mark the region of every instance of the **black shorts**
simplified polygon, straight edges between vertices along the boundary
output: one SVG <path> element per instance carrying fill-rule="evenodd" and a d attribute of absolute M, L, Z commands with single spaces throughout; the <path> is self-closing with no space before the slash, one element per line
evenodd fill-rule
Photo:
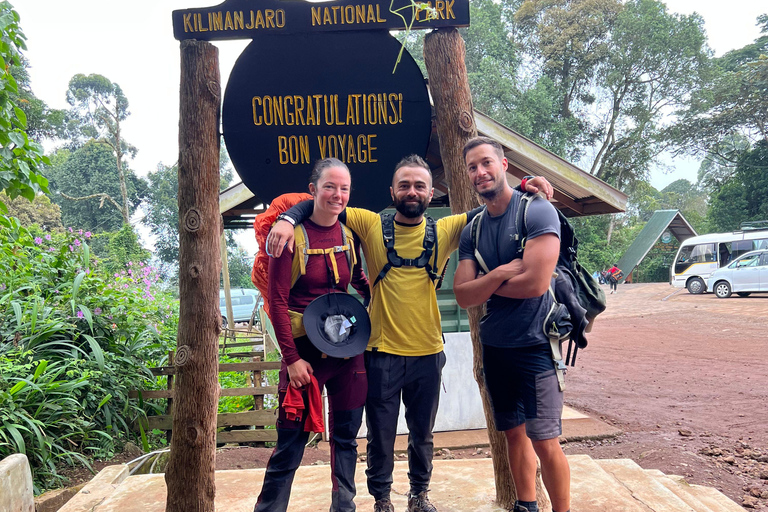
<path fill-rule="evenodd" d="M 515 348 L 501 348 L 483 345 L 483 362 L 486 386 L 490 396 L 493 409 L 494 421 L 497 430 L 506 431 L 525 423 L 527 437 L 533 440 L 545 440 L 558 437 L 562 432 L 561 420 L 563 405 L 563 393 L 560 391 L 549 344 L 531 347 Z"/>

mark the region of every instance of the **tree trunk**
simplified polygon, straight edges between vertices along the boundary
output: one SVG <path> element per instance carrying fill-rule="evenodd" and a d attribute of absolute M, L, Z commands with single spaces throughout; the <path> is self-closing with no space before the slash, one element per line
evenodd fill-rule
<path fill-rule="evenodd" d="M 424 46 L 424 57 L 430 81 L 430 88 L 435 108 L 438 135 L 443 166 L 449 179 L 449 194 L 452 212 L 457 213 L 468 211 L 480 204 L 465 170 L 466 166 L 462 153 L 463 145 L 471 138 L 477 136 L 471 96 L 465 62 L 465 49 L 463 40 L 455 28 L 436 30 L 426 35 Z M 516 497 L 514 485 L 508 461 L 506 437 L 494 428 L 490 399 L 485 386 L 482 364 L 482 352 L 479 335 L 479 321 L 482 314 L 482 307 L 468 308 L 468 313 L 473 351 L 473 365 L 474 375 L 479 387 L 485 415 L 494 469 L 497 504 L 503 508 L 512 508 Z M 537 492 L 541 509 L 545 510 L 550 505 L 541 486 L 541 481 L 537 477 Z"/>
<path fill-rule="evenodd" d="M 174 403 L 173 434 L 170 459 L 165 477 L 168 491 L 166 505 L 166 512 L 214 512 L 216 419 L 219 392 L 218 377 L 218 339 L 220 320 L 218 291 L 221 266 L 219 247 L 221 224 L 218 203 L 219 181 L 219 152 L 220 86 L 218 50 L 207 42 L 191 40 L 181 42 L 181 72 L 179 140 L 179 193 L 180 245 L 179 258 L 180 314 L 175 365 L 177 370 Z"/>
<path fill-rule="evenodd" d="M 123 155 L 120 124 L 118 108 L 118 102 L 116 99 L 115 106 L 115 144 L 116 166 L 118 174 L 122 202 L 122 206 L 120 210 L 124 220 L 124 224 L 130 224 L 129 204 L 127 194 L 127 189 L 125 173 L 123 167 L 122 161 Z"/>

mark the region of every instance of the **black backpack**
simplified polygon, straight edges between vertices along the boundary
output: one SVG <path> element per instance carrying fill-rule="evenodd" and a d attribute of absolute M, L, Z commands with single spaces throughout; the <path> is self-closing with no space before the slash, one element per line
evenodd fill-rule
<path fill-rule="evenodd" d="M 590 332 L 594 318 L 606 309 L 605 294 L 597 281 L 577 260 L 578 244 L 573 228 L 565 216 L 557 209 L 560 222 L 560 252 L 555 271 L 557 275 L 554 286 L 549 288 L 554 297 L 553 314 L 562 305 L 567 311 L 568 318 L 563 318 L 559 330 L 561 339 L 569 337 L 569 345 L 564 364 L 574 366 L 578 349 L 587 347 L 586 333 Z M 518 257 L 522 258 L 527 236 L 526 218 L 528 209 L 532 201 L 536 198 L 535 194 L 523 193 L 518 206 L 516 218 L 516 240 L 518 244 Z M 477 250 L 477 242 L 484 209 L 471 222 L 471 237 L 476 256 L 480 256 Z M 484 266 L 481 256 L 478 261 Z"/>

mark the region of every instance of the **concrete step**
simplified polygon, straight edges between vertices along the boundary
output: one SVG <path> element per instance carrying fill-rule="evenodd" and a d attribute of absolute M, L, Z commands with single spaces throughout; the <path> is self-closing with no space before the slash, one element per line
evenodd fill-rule
<path fill-rule="evenodd" d="M 674 475 L 667 475 L 670 479 L 682 486 L 706 506 L 714 511 L 723 512 L 745 512 L 743 508 L 716 489 L 710 487 L 692 484 L 687 483 L 682 476 Z"/>
<path fill-rule="evenodd" d="M 613 460 L 595 461 L 587 455 L 570 455 L 572 510 L 580 512 L 745 512 L 742 508 L 714 489 L 695 485 L 689 485 L 680 477 L 669 477 L 658 471 L 644 470 L 630 460 Z M 107 467 L 59 512 L 160 512 L 165 510 L 166 492 L 164 474 L 127 476 L 127 466 Z M 496 503 L 492 461 L 488 458 L 435 461 L 430 496 L 441 512 L 504 512 Z M 260 491 L 264 476 L 264 469 L 217 471 L 216 476 L 216 510 L 229 512 L 251 512 Z M 288 512 L 316 512 L 328 509 L 330 504 L 330 466 L 301 466 L 296 473 Z M 393 475 L 392 500 L 398 512 L 407 507 L 408 479 L 408 466 L 406 461 L 396 461 Z M 357 496 L 355 500 L 358 511 L 372 510 L 373 498 L 366 492 L 365 464 L 359 464 L 356 473 Z"/>
<path fill-rule="evenodd" d="M 636 499 L 628 489 L 600 466 L 597 462 L 587 455 L 568 455 L 571 473 L 571 510 L 578 511 L 603 512 L 652 512 L 652 510 Z"/>
<path fill-rule="evenodd" d="M 600 467 L 617 480 L 630 492 L 633 498 L 655 512 L 711 512 L 709 511 L 699 511 L 693 508 L 652 476 L 648 474 L 636 463 L 630 459 L 602 459 L 596 461 Z"/>
<path fill-rule="evenodd" d="M 717 510 L 713 510 L 703 503 L 688 490 L 689 485 L 683 485 L 671 479 L 661 471 L 657 469 L 648 469 L 644 471 L 650 476 L 656 479 L 660 484 L 664 486 L 682 500 L 690 507 L 698 512 L 718 512 Z"/>

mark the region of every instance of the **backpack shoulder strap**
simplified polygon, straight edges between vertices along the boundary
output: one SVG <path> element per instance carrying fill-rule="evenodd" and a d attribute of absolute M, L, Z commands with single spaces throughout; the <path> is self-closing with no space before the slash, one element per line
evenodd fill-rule
<path fill-rule="evenodd" d="M 524 250 L 527 239 L 527 215 L 531 202 L 536 199 L 537 195 L 529 193 L 524 193 L 521 198 L 517 208 L 516 219 L 516 232 L 515 237 L 518 244 L 517 256 L 521 257 Z"/>
<path fill-rule="evenodd" d="M 291 282 L 291 287 L 293 287 L 300 276 L 306 274 L 306 266 L 308 258 L 308 254 L 306 252 L 308 236 L 302 223 L 294 227 L 294 250 L 292 263 Z"/>
<path fill-rule="evenodd" d="M 472 220 L 470 224 L 470 231 L 472 244 L 474 251 L 474 255 L 476 260 L 482 269 L 486 274 L 490 272 L 478 248 L 479 237 L 482 220 L 486 212 L 484 207 Z"/>
<path fill-rule="evenodd" d="M 346 251 L 346 255 L 349 266 L 351 276 L 353 268 L 357 263 L 356 253 L 354 249 L 354 240 L 355 242 L 354 234 L 351 229 L 347 227 L 344 223 L 340 222 L 342 229 L 342 246 L 347 247 Z"/>
<path fill-rule="evenodd" d="M 423 266 L 433 283 L 440 277 L 437 275 L 438 265 L 438 250 L 437 223 L 435 219 L 428 215 L 425 215 L 426 222 L 425 227 L 425 233 L 423 243 L 424 250 L 414 265 L 418 267 Z M 429 264 L 431 259 L 434 264 Z"/>
<path fill-rule="evenodd" d="M 387 255 L 387 263 L 382 268 L 373 285 L 375 287 L 386 275 L 393 265 L 392 260 L 398 257 L 394 249 L 394 223 L 393 214 L 389 213 L 381 213 L 380 215 L 382 228 L 383 242 L 384 243 Z"/>

